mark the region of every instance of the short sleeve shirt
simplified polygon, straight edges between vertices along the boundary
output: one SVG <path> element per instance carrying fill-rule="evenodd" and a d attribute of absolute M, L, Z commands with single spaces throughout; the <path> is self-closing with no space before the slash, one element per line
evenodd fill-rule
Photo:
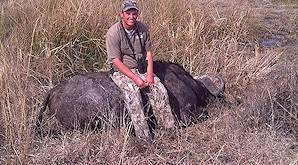
<path fill-rule="evenodd" d="M 150 51 L 151 47 L 150 37 L 149 35 L 148 28 L 142 23 L 138 21 L 136 23 L 136 27 L 137 27 L 131 38 L 127 38 L 125 33 L 126 33 L 121 24 L 121 22 L 118 22 L 111 26 L 108 31 L 106 35 L 106 43 L 108 59 L 108 65 L 113 68 L 112 60 L 116 58 L 119 58 L 123 63 L 123 64 L 129 68 L 136 68 L 137 66 L 137 59 L 138 59 L 145 56 L 145 52 Z M 130 40 L 132 47 L 133 45 L 133 50 L 131 49 L 129 43 L 128 44 L 128 39 Z M 134 50 L 135 54 L 133 51 Z"/>

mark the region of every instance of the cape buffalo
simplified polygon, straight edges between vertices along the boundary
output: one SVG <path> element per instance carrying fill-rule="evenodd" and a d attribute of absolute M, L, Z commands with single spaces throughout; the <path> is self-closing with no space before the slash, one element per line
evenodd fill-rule
<path fill-rule="evenodd" d="M 118 127 L 125 123 L 129 120 L 121 91 L 110 78 L 108 72 L 100 72 L 96 73 L 87 73 L 77 75 L 59 84 L 48 92 L 43 103 L 36 125 L 40 127 L 42 120 L 42 116 L 48 105 L 50 115 L 54 115 L 65 129 L 73 129 L 77 127 L 82 128 L 99 128 Z M 196 121 L 204 113 L 203 109 L 212 98 L 223 97 L 224 85 L 223 79 L 219 78 L 220 84 L 217 89 L 213 83 L 207 76 L 194 79 L 194 78 L 180 66 L 174 63 L 156 61 L 154 64 L 154 72 L 160 79 L 166 88 L 168 92 L 170 104 L 178 125 L 186 125 Z M 144 108 L 145 113 L 150 116 L 149 108 Z M 146 95 L 142 94 L 145 106 L 146 104 Z"/>

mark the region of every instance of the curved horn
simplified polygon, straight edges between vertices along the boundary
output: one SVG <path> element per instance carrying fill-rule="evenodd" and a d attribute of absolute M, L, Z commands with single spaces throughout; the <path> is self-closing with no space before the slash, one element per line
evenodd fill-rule
<path fill-rule="evenodd" d="M 214 76 L 220 81 L 220 83 L 219 87 L 216 87 L 214 83 L 210 78 L 209 76 L 205 75 L 203 76 L 195 76 L 194 79 L 198 81 L 199 81 L 204 84 L 204 85 L 213 96 L 217 97 L 221 97 L 223 95 L 225 88 L 225 81 L 223 80 L 224 79 L 218 76 Z"/>

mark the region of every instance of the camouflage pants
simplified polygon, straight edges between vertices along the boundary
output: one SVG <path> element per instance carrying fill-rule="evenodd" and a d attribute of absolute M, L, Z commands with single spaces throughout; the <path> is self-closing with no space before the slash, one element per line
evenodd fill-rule
<path fill-rule="evenodd" d="M 144 114 L 142 100 L 141 96 L 140 89 L 132 80 L 123 74 L 119 72 L 115 72 L 111 77 L 124 94 L 125 98 L 124 99 L 126 104 L 126 108 L 127 108 L 133 124 L 135 131 L 137 137 L 145 140 L 151 137 L 149 127 L 146 118 Z M 171 107 L 170 106 L 167 92 L 165 88 L 158 77 L 154 76 L 154 86 L 150 87 L 150 91 L 151 92 L 147 93 L 154 115 L 157 120 L 158 126 L 163 126 L 166 128 L 174 128 L 174 117 L 171 111 Z M 145 79 L 146 74 L 140 74 L 137 70 L 133 69 L 132 70 L 134 73 L 139 75 L 143 79 Z"/>

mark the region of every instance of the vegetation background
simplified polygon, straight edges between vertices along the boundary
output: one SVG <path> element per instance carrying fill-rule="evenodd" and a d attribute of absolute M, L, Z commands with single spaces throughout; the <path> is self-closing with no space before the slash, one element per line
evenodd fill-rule
<path fill-rule="evenodd" d="M 112 130 L 99 134 L 87 132 L 83 134 L 66 132 L 56 138 L 50 134 L 41 140 L 35 136 L 32 129 L 45 92 L 61 81 L 67 79 L 78 72 L 105 70 L 106 53 L 104 37 L 108 28 L 119 19 L 120 0 L 1 0 L 0 31 L 0 164 L 170 164 L 298 164 L 298 61 L 297 57 L 298 39 L 298 4 L 296 0 L 154 0 L 139 0 L 141 11 L 140 19 L 150 27 L 156 59 L 177 62 L 193 75 L 207 74 L 223 76 L 227 82 L 226 93 L 227 104 L 214 104 L 207 107 L 211 115 L 208 120 L 184 129 L 180 129 L 170 135 L 160 130 L 151 147 L 144 147 L 135 143 L 132 137 L 127 137 L 124 131 L 116 132 Z M 54 119 L 50 118 L 46 121 L 48 126 L 58 127 Z"/>

